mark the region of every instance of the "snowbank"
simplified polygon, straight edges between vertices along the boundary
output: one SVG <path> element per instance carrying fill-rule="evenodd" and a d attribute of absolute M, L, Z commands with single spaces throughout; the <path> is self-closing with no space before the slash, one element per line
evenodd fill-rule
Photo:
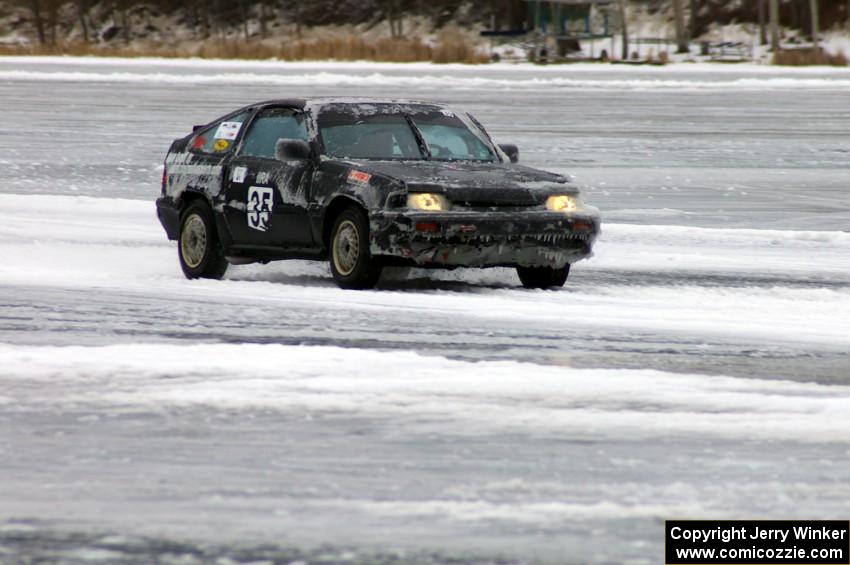
<path fill-rule="evenodd" d="M 576 265 L 571 284 L 562 292 L 537 292 L 520 290 L 513 270 L 464 271 L 429 274 L 492 288 L 485 292 L 430 292 L 425 307 L 420 294 L 401 290 L 353 294 L 333 286 L 324 263 L 299 261 L 231 268 L 226 281 L 186 281 L 179 270 L 174 242 L 168 242 L 156 219 L 153 202 L 40 195 L 0 195 L 0 278 L 5 284 L 56 288 L 105 289 L 184 299 L 243 301 L 254 306 L 297 305 L 309 308 L 339 304 L 342 309 L 374 310 L 403 315 L 422 309 L 484 320 L 521 320 L 569 327 L 664 332 L 789 343 L 841 349 L 850 345 L 850 291 L 844 286 L 795 287 L 769 283 L 791 277 L 814 282 L 847 283 L 850 270 L 850 235 L 845 232 L 804 232 L 606 224 L 594 258 Z M 744 282 L 729 286 L 701 285 L 701 278 L 723 277 Z M 689 277 L 693 283 L 670 286 L 663 283 L 663 274 Z M 662 281 L 646 285 L 629 284 L 629 279 L 652 275 Z M 38 210 L 38 221 L 33 220 L 32 210 Z M 595 276 L 601 283 L 589 283 Z"/>

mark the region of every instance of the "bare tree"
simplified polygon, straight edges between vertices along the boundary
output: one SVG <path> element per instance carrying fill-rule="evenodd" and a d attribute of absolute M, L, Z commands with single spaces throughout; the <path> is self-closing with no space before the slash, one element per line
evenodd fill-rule
<path fill-rule="evenodd" d="M 30 0 L 30 6 L 35 22 L 40 45 L 46 44 L 46 36 L 44 26 L 44 22 L 42 13 L 40 0 Z"/>
<path fill-rule="evenodd" d="M 50 32 L 49 37 L 49 41 L 51 45 L 56 45 L 58 38 L 57 34 L 58 20 L 58 13 L 60 0 L 47 0 L 48 10 L 48 20 Z"/>
<path fill-rule="evenodd" d="M 388 21 L 390 25 L 391 35 L 394 37 L 403 37 L 403 23 L 399 13 L 399 9 L 398 0 L 385 0 L 385 7 Z"/>
<path fill-rule="evenodd" d="M 677 50 L 678 53 L 685 53 L 689 51 L 688 41 L 685 33 L 683 0 L 673 0 L 675 27 Z"/>
<path fill-rule="evenodd" d="M 779 43 L 780 39 L 779 32 L 779 0 L 769 0 L 770 23 L 771 33 L 771 50 L 776 53 L 779 49 Z"/>
<path fill-rule="evenodd" d="M 268 34 L 268 21 L 269 17 L 268 12 L 268 7 L 266 1 L 262 0 L 259 4 L 259 15 L 260 33 L 262 38 L 265 39 Z"/>
<path fill-rule="evenodd" d="M 625 61 L 629 59 L 629 55 L 628 29 L 625 5 L 625 0 L 619 0 L 619 11 L 621 23 L 622 41 L 621 59 Z"/>
<path fill-rule="evenodd" d="M 818 47 L 819 43 L 818 41 L 819 33 L 819 13 L 818 0 L 810 0 L 811 22 L 811 30 L 812 40 L 815 47 Z"/>
<path fill-rule="evenodd" d="M 507 14 L 508 28 L 513 30 L 525 28 L 526 26 L 524 10 L 524 3 L 519 0 L 506 0 L 507 4 Z"/>
<path fill-rule="evenodd" d="M 766 45 L 767 43 L 766 15 L 765 4 L 766 0 L 757 0 L 758 17 L 759 29 L 760 45 Z"/>
<path fill-rule="evenodd" d="M 303 5 L 301 2 L 297 2 L 296 7 L 295 19 L 296 23 L 296 35 L 300 38 L 302 34 Z"/>
<path fill-rule="evenodd" d="M 129 0 L 121 0 L 120 8 L 122 35 L 125 43 L 130 43 L 130 23 L 128 11 L 128 6 Z"/>
<path fill-rule="evenodd" d="M 690 0 L 689 5 L 690 9 L 689 28 L 689 37 L 692 41 L 699 36 L 699 28 L 698 24 L 699 20 L 699 4 L 698 0 Z"/>
<path fill-rule="evenodd" d="M 250 40 L 249 33 L 249 29 L 248 25 L 249 15 L 246 6 L 245 0 L 239 0 L 238 4 L 244 37 L 246 42 Z"/>
<path fill-rule="evenodd" d="M 212 27 L 210 19 L 210 9 L 209 2 L 205 0 L 200 0 L 193 4 L 197 7 L 200 7 L 198 12 L 199 16 L 199 20 L 202 36 L 205 40 L 210 37 L 212 33 Z"/>
<path fill-rule="evenodd" d="M 89 0 L 77 0 L 77 12 L 83 35 L 83 39 L 87 44 L 89 41 L 89 32 L 87 20 L 89 7 Z"/>

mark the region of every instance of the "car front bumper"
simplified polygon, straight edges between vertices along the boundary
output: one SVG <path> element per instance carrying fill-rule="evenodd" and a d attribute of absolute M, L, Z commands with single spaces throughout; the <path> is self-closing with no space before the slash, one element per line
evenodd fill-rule
<path fill-rule="evenodd" d="M 550 266 L 558 268 L 591 256 L 593 244 L 600 231 L 600 218 L 594 208 L 568 214 L 548 211 L 500 212 L 477 212 L 455 211 L 450 212 L 384 211 L 371 214 L 370 222 L 370 249 L 373 256 L 381 256 L 393 263 L 432 267 Z"/>

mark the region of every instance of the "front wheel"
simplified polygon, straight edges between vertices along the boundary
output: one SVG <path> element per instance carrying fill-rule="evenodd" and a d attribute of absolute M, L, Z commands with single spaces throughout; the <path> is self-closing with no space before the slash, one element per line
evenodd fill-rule
<path fill-rule="evenodd" d="M 340 287 L 348 289 L 366 289 L 374 287 L 380 276 L 381 268 L 371 256 L 369 245 L 369 229 L 367 217 L 361 210 L 354 208 L 347 208 L 335 220 L 330 240 L 330 265 L 333 276 L 336 282 Z"/>
<path fill-rule="evenodd" d="M 221 279 L 228 267 L 228 263 L 222 251 L 218 240 L 211 208 L 204 201 L 195 201 L 187 208 L 182 217 L 178 242 L 178 254 L 181 267 L 186 277 L 190 279 L 202 278 Z"/>
<path fill-rule="evenodd" d="M 517 272 L 521 282 L 525 288 L 540 289 L 562 287 L 565 283 L 568 277 L 570 269 L 570 264 L 566 264 L 563 268 L 539 267 L 517 267 Z"/>

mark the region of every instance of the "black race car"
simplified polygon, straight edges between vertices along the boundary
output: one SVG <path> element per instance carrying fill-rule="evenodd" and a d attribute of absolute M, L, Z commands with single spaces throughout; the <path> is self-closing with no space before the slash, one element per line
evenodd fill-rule
<path fill-rule="evenodd" d="M 179 260 L 186 277 L 221 278 L 229 265 L 294 258 L 327 259 L 336 282 L 344 288 L 370 288 L 377 282 L 383 265 L 400 265 L 441 268 L 515 266 L 523 285 L 537 289 L 564 285 L 571 263 L 589 256 L 600 226 L 598 211 L 583 204 L 576 187 L 562 176 L 517 165 L 517 147 L 495 144 L 474 117 L 436 104 L 404 101 L 333 99 L 288 99 L 258 103 L 238 110 L 204 126 L 196 126 L 192 134 L 174 141 L 166 157 L 161 196 L 157 201 L 158 216 L 170 240 L 177 240 Z"/>

